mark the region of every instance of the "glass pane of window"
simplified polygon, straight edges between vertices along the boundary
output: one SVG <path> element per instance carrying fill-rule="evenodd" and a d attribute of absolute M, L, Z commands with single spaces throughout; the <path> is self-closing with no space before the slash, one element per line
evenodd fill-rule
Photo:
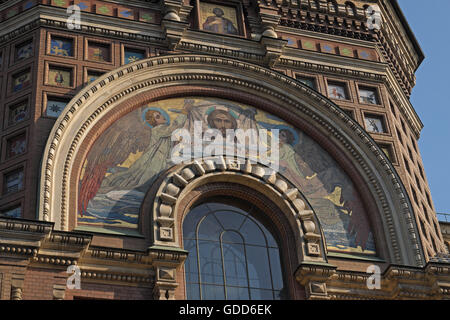
<path fill-rule="evenodd" d="M 274 248 L 269 248 L 269 253 L 272 273 L 273 289 L 277 290 L 281 290 L 284 287 L 280 261 L 279 250 Z"/>
<path fill-rule="evenodd" d="M 215 212 L 215 214 L 217 218 L 226 230 L 239 230 L 246 216 L 243 215 L 239 213 L 228 211 L 217 211 L 219 212 Z"/>
<path fill-rule="evenodd" d="M 235 287 L 231 287 L 227 286 L 226 288 L 227 294 L 227 299 L 230 300 L 249 300 L 249 292 L 248 288 Z"/>
<path fill-rule="evenodd" d="M 186 291 L 187 299 L 190 300 L 200 300 L 200 285 L 198 284 L 192 284 L 192 283 L 186 286 Z"/>
<path fill-rule="evenodd" d="M 199 282 L 198 275 L 198 266 L 197 255 L 196 240 L 189 240 L 185 239 L 184 244 L 184 249 L 189 252 L 189 255 L 190 259 L 187 259 L 185 265 L 185 269 L 186 281 L 188 282 L 192 282 L 196 283 Z"/>
<path fill-rule="evenodd" d="M 246 250 L 248 261 L 248 271 L 250 282 L 250 287 L 257 288 L 272 289 L 271 276 L 267 247 L 246 246 Z"/>
<path fill-rule="evenodd" d="M 185 263 L 187 299 L 280 299 L 284 288 L 282 277 L 281 265 L 276 241 L 264 225 L 246 212 L 234 206 L 237 200 L 232 200 L 226 204 L 215 202 L 201 204 L 196 207 L 187 215 L 183 224 L 184 247 L 189 253 Z M 250 287 L 254 291 L 249 295 Z M 250 204 L 248 209 L 253 210 Z"/>
<path fill-rule="evenodd" d="M 218 284 L 223 285 L 223 273 L 221 253 L 220 247 L 220 243 L 218 242 L 205 241 L 199 240 L 200 267 L 201 276 L 200 280 L 204 283 Z"/>
<path fill-rule="evenodd" d="M 270 247 L 278 247 L 278 246 L 273 236 L 269 231 L 262 223 L 257 220 L 253 220 L 260 228 L 265 236 L 265 238 L 267 241 L 267 245 Z"/>
<path fill-rule="evenodd" d="M 247 219 L 244 223 L 239 231 L 240 231 L 243 236 L 245 240 L 246 244 L 253 245 L 257 245 L 266 246 L 266 241 L 264 236 L 260 228 L 255 224 L 251 218 L 247 218 Z"/>
<path fill-rule="evenodd" d="M 215 214 L 210 214 L 204 218 L 200 223 L 200 225 L 198 229 L 198 238 L 201 239 L 219 241 L 219 239 L 220 235 L 223 230 L 219 222 L 214 215 Z"/>
<path fill-rule="evenodd" d="M 254 300 L 272 300 L 274 299 L 272 290 L 253 289 L 251 289 L 251 299 Z"/>
<path fill-rule="evenodd" d="M 226 283 L 227 285 L 248 287 L 248 283 L 246 267 L 246 258 L 244 250 L 244 246 L 241 244 L 231 244 L 223 243 L 223 249 L 224 265 L 226 277 Z"/>
<path fill-rule="evenodd" d="M 188 215 L 184 218 L 183 225 L 183 231 L 184 239 L 195 239 L 196 237 L 196 229 L 197 225 L 200 220 L 207 212 L 207 208 L 204 206 L 198 206 L 190 211 Z"/>
<path fill-rule="evenodd" d="M 202 299 L 205 300 L 224 300 L 225 298 L 224 288 L 223 286 L 211 285 L 203 284 L 202 287 Z"/>
<path fill-rule="evenodd" d="M 227 243 L 243 244 L 244 242 L 242 237 L 238 232 L 232 231 L 227 231 L 223 233 L 222 238 L 222 242 Z"/>

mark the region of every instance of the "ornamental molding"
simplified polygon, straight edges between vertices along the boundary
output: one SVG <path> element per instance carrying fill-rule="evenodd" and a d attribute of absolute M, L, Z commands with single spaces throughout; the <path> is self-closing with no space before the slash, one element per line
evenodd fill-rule
<path fill-rule="evenodd" d="M 314 266 L 306 265 L 301 265 L 295 275 L 298 282 L 306 287 L 307 299 L 346 300 L 387 300 L 410 299 L 433 300 L 450 298 L 450 275 L 448 271 L 449 264 L 446 265 L 447 272 L 442 272 L 436 273 L 432 271 L 433 268 L 430 263 L 424 268 L 411 268 L 403 266 L 397 266 L 391 265 L 380 276 L 380 288 L 370 290 L 366 284 L 372 274 L 361 272 L 344 271 L 333 268 L 318 265 Z"/>
<path fill-rule="evenodd" d="M 297 81 L 275 71 L 244 62 L 221 57 L 196 55 L 174 55 L 147 59 L 124 66 L 105 75 L 79 92 L 72 100 L 56 122 L 48 140 L 42 163 L 39 210 L 39 218 L 46 221 L 54 221 L 58 229 L 67 230 L 69 189 L 70 174 L 77 151 L 90 129 L 108 113 L 125 100 L 145 91 L 183 85 L 213 86 L 240 89 L 250 94 L 266 98 L 277 105 L 282 105 L 298 116 L 306 119 L 323 132 L 340 148 L 341 148 L 357 167 L 371 191 L 379 211 L 389 249 L 389 260 L 393 263 L 400 263 L 419 266 L 424 264 L 423 254 L 410 202 L 405 189 L 393 166 L 372 138 L 360 125 L 345 114 L 336 104 Z"/>
<path fill-rule="evenodd" d="M 423 125 L 408 99 L 410 89 L 407 93 L 402 82 L 404 77 L 397 72 L 391 56 L 383 48 L 379 47 L 387 63 L 368 63 L 364 60 L 359 61 L 359 65 L 365 65 L 364 70 L 356 70 L 350 66 L 342 67 L 348 59 L 344 57 L 329 57 L 333 66 L 327 65 L 327 62 L 315 63 L 304 61 L 311 53 L 284 47 L 281 42 L 274 47 L 247 39 L 223 37 L 220 42 L 221 45 L 217 45 L 217 36 L 189 30 L 186 23 L 168 20 L 163 20 L 161 26 L 131 21 L 124 22 L 119 19 L 103 16 L 103 20 L 109 22 L 100 26 L 94 14 L 85 14 L 80 32 L 95 35 L 141 42 L 147 46 L 149 42 L 157 47 L 157 55 L 166 53 L 166 50 L 172 50 L 176 49 L 196 53 L 211 54 L 245 60 L 251 63 L 266 64 L 277 67 L 292 67 L 317 72 L 325 72 L 341 76 L 348 76 L 371 81 L 382 82 L 387 86 L 401 112 L 405 117 L 408 124 L 418 139 Z M 0 35 L 0 42 L 8 42 L 40 27 L 47 27 L 67 30 L 66 16 L 64 10 L 60 8 L 36 6 L 20 15 L 14 19 L 3 22 L 2 35 Z M 317 61 L 320 56 L 316 55 L 313 60 Z M 317 33 L 306 28 L 307 32 Z M 356 38 L 357 42 L 365 42 Z M 375 41 L 370 44 L 375 45 Z"/>
<path fill-rule="evenodd" d="M 151 228 L 153 235 L 152 240 L 154 245 L 181 247 L 181 242 L 178 236 L 182 231 L 178 230 L 180 218 L 180 204 L 185 196 L 197 187 L 213 182 L 237 183 L 255 189 L 273 201 L 288 218 L 295 217 L 295 237 L 299 243 L 297 243 L 300 252 L 296 252 L 299 256 L 299 261 L 310 261 L 326 263 L 326 247 L 324 235 L 321 229 L 319 220 L 303 195 L 288 179 L 266 166 L 243 158 L 228 158 L 220 156 L 195 160 L 191 163 L 183 164 L 171 169 L 170 173 L 166 176 L 156 192 L 153 202 Z"/>

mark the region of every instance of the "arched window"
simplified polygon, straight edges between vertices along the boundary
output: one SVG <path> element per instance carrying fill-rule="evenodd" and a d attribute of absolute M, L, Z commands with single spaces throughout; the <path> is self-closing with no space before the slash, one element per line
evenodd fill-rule
<path fill-rule="evenodd" d="M 184 248 L 189 252 L 185 265 L 186 287 L 186 299 L 202 299 L 221 299 L 235 300 L 244 299 L 259 300 L 282 299 L 285 292 L 278 245 L 273 236 L 262 223 L 254 218 L 259 213 L 257 208 L 238 206 L 234 200 L 221 198 L 199 204 L 189 212 L 183 223 Z"/>

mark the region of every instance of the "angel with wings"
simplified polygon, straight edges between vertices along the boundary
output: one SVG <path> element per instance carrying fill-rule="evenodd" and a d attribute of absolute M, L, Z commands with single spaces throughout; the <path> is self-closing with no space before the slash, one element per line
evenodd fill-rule
<path fill-rule="evenodd" d="M 147 190 L 151 184 L 163 170 L 167 168 L 172 144 L 171 137 L 172 132 L 184 126 L 191 106 L 186 104 L 178 116 L 172 120 L 165 110 L 160 108 L 152 107 L 143 108 L 141 120 L 137 117 L 138 113 L 132 112 L 124 117 L 102 134 L 96 143 L 94 152 L 90 152 L 85 162 L 84 171 L 80 180 L 80 186 L 78 204 L 79 221 L 125 226 L 136 225 L 140 206 Z"/>

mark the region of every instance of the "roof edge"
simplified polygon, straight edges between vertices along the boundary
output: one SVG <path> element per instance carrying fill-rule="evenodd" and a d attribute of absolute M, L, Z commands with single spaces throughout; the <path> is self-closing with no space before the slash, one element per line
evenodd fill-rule
<path fill-rule="evenodd" d="M 415 72 L 424 60 L 425 59 L 425 55 L 422 49 L 405 16 L 398 2 L 398 0 L 392 0 L 390 1 L 396 13 L 399 17 L 402 24 L 413 45 L 419 56 L 419 61 L 417 67 Z"/>

